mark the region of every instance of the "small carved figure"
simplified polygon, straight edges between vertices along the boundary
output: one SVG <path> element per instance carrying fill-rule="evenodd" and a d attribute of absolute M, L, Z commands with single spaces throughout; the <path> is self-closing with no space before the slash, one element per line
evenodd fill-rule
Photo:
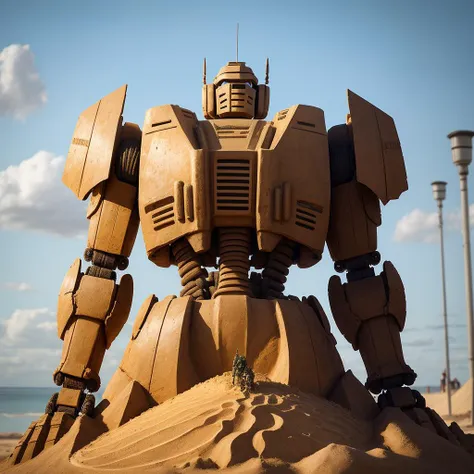
<path fill-rule="evenodd" d="M 245 369 L 247 366 L 247 364 L 245 356 L 240 356 L 237 349 L 233 362 L 232 371 L 232 382 L 235 386 L 236 381 L 241 379 Z"/>
<path fill-rule="evenodd" d="M 240 379 L 240 387 L 242 392 L 243 392 L 247 397 L 249 393 L 253 391 L 255 387 L 254 380 L 255 376 L 253 371 L 250 367 L 246 365 Z"/>
<path fill-rule="evenodd" d="M 255 376 L 253 371 L 247 364 L 245 356 L 240 356 L 237 349 L 233 362 L 232 377 L 232 381 L 235 386 L 237 382 L 240 386 L 241 391 L 247 396 L 250 392 L 254 390 L 255 385 L 254 380 Z"/>

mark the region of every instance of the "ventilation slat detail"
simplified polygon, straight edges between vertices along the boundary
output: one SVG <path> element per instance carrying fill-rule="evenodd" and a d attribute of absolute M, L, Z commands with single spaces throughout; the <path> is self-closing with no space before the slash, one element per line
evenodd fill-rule
<path fill-rule="evenodd" d="M 315 230 L 315 227 L 317 223 L 317 215 L 322 213 L 322 208 L 314 204 L 304 201 L 297 200 L 295 224 L 298 226 L 311 231 Z"/>
<path fill-rule="evenodd" d="M 250 132 L 250 127 L 246 126 L 240 126 L 230 125 L 228 126 L 215 126 L 215 129 L 219 138 L 219 139 L 240 138 L 247 138 Z M 221 108 L 224 108 L 224 103 L 227 107 L 229 105 L 225 103 L 227 99 L 221 101 Z M 232 99 L 232 102 L 239 101 L 245 102 L 245 99 L 235 99 L 236 98 Z M 233 108 L 237 107 L 238 108 L 244 106 L 238 106 L 234 104 L 232 106 Z"/>
<path fill-rule="evenodd" d="M 175 205 L 174 207 L 175 200 L 173 196 L 170 196 L 165 198 L 149 204 L 145 208 L 145 213 L 150 216 L 148 217 L 151 221 L 154 230 L 157 231 L 175 224 Z"/>
<path fill-rule="evenodd" d="M 154 227 L 154 230 L 157 231 L 170 226 L 174 224 L 174 218 L 173 220 L 165 221 Z"/>
<path fill-rule="evenodd" d="M 230 159 L 218 159 L 216 163 L 215 175 L 216 193 L 216 209 L 219 211 L 249 211 L 250 207 L 250 192 L 251 174 L 250 161 L 247 159 Z"/>

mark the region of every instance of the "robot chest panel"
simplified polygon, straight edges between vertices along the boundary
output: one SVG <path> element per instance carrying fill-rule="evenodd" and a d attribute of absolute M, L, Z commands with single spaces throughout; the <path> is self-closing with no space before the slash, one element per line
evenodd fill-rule
<path fill-rule="evenodd" d="M 281 235 L 301 244 L 316 252 L 322 251 L 327 231 L 329 211 L 329 165 L 326 132 L 318 114 L 298 106 L 282 112 L 271 122 L 252 120 L 221 120 L 197 122 L 195 118 L 180 117 L 180 109 L 173 107 L 163 119 L 163 110 L 152 109 L 144 134 L 140 167 L 139 203 L 142 228 L 149 255 L 185 235 L 197 251 L 205 251 L 210 247 L 212 229 L 217 227 L 242 226 L 255 228 L 257 235 L 261 249 L 268 252 Z"/>

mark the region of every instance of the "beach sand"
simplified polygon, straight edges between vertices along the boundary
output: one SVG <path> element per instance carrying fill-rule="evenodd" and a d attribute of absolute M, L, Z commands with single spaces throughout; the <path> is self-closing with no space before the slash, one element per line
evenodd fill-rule
<path fill-rule="evenodd" d="M 75 474 L 87 469 L 93 472 L 103 472 L 103 468 L 123 470 L 121 472 L 187 473 L 219 468 L 235 474 L 270 472 L 325 473 L 343 473 L 418 474 L 422 473 L 439 474 L 448 472 L 471 473 L 473 464 L 471 455 L 442 438 L 415 424 L 398 409 L 387 408 L 372 422 L 355 419 L 344 409 L 324 399 L 303 393 L 284 385 L 264 381 L 248 398 L 232 385 L 228 373 L 198 385 L 184 393 L 146 412 L 117 429 L 103 434 L 90 443 L 80 433 L 94 432 L 97 421 L 84 417 L 79 419 L 59 443 L 31 461 L 14 468 L 15 473 L 41 473 L 59 472 Z M 455 415 L 461 423 L 468 414 L 470 384 L 466 384 L 453 397 L 453 409 L 460 412 Z M 428 404 L 445 416 L 443 394 L 427 394 Z M 1 463 L 0 472 L 4 472 L 6 465 Z"/>
<path fill-rule="evenodd" d="M 452 394 L 451 398 L 452 412 L 452 416 L 448 416 L 448 410 L 447 393 L 424 393 L 423 395 L 425 398 L 428 406 L 436 411 L 445 421 L 448 425 L 454 421 L 462 428 L 464 432 L 474 434 L 474 427 L 470 423 L 472 384 L 472 380 L 469 380 L 459 389 Z"/>
<path fill-rule="evenodd" d="M 9 456 L 18 442 L 18 441 L 22 435 L 19 433 L 0 433 L 0 461 L 4 459 Z"/>

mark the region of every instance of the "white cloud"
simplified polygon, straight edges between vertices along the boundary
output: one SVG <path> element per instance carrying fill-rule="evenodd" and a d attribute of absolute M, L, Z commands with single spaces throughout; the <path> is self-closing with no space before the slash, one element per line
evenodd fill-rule
<path fill-rule="evenodd" d="M 57 325 L 57 323 L 53 321 L 43 321 L 37 325 L 37 328 L 42 329 L 49 332 L 50 331 L 56 331 Z"/>
<path fill-rule="evenodd" d="M 21 358 L 17 355 L 15 356 L 0 356 L 0 366 L 3 365 L 16 365 L 21 364 Z"/>
<path fill-rule="evenodd" d="M 87 228 L 87 220 L 85 214 L 85 204 L 76 198 L 72 192 L 62 183 L 61 178 L 64 165 L 64 158 L 45 151 L 39 151 L 32 157 L 23 161 L 19 165 L 11 166 L 0 172 L 0 229 L 25 230 L 32 230 L 52 233 L 68 237 L 83 236 Z"/>
<path fill-rule="evenodd" d="M 37 108 L 46 103 L 47 99 L 45 88 L 39 76 L 34 63 L 34 56 L 30 49 L 29 45 L 12 44 L 3 49 L 0 53 L 0 115 L 10 115 L 19 119 L 23 119 Z"/>
<path fill-rule="evenodd" d="M 29 291 L 33 289 L 31 285 L 27 283 L 23 282 L 5 282 L 3 286 L 8 289 L 15 291 L 22 292 Z"/>
<path fill-rule="evenodd" d="M 0 374 L 2 374 L 2 385 L 23 386 L 50 386 L 52 382 L 52 374 L 60 362 L 63 343 L 57 336 L 56 316 L 54 312 L 47 308 L 36 308 L 32 309 L 17 309 L 9 316 L 5 318 L 0 317 Z M 107 350 L 100 374 L 104 388 L 117 368 L 127 342 L 125 334 L 121 334 L 110 350 Z"/>
<path fill-rule="evenodd" d="M 56 331 L 51 329 L 56 327 L 56 318 L 54 313 L 47 308 L 34 308 L 32 309 L 17 309 L 8 317 L 0 321 L 0 368 L 3 384 L 30 386 L 41 384 L 51 385 L 51 376 L 54 369 L 59 363 L 61 354 L 61 342 L 57 336 Z"/>
<path fill-rule="evenodd" d="M 57 343 L 50 348 L 43 347 L 39 348 L 19 347 L 11 348 L 7 346 L 0 349 L 3 352 L 7 352 L 7 355 L 0 356 L 0 367 L 2 371 L 2 377 L 6 384 L 12 382 L 16 385 L 33 386 L 40 384 L 45 385 L 52 385 L 52 374 L 54 370 L 60 362 L 61 350 L 59 344 Z"/>
<path fill-rule="evenodd" d="M 0 326 L 3 330 L 0 336 L 0 372 L 16 384 L 28 384 L 28 380 L 34 376 L 39 371 L 47 371 L 52 372 L 59 362 L 61 351 L 61 343 L 56 333 L 56 318 L 54 313 L 47 308 L 36 308 L 32 309 L 17 309 L 7 318 L 0 322 Z"/>
<path fill-rule="evenodd" d="M 16 309 L 11 316 L 3 322 L 4 330 L 4 335 L 3 340 L 7 343 L 15 342 L 21 339 L 26 330 L 30 327 L 32 322 L 41 315 L 45 315 L 49 313 L 48 308 L 41 308 L 37 309 Z"/>
<path fill-rule="evenodd" d="M 63 343 L 57 336 L 56 316 L 54 312 L 47 308 L 36 308 L 32 309 L 17 309 L 7 317 L 0 316 L 0 362 L 1 386 L 52 386 L 52 374 L 60 362 Z M 102 382 L 102 388 L 106 386 L 119 364 L 128 341 L 128 337 L 123 331 L 110 349 L 106 351 L 100 374 Z"/>
<path fill-rule="evenodd" d="M 437 211 L 429 213 L 423 211 L 419 209 L 415 209 L 408 214 L 404 216 L 397 222 L 394 237 L 395 242 L 416 242 L 433 243 L 439 241 L 438 214 Z M 444 222 L 444 229 L 447 231 L 460 231 L 462 220 L 460 211 L 453 211 L 451 212 L 445 212 L 443 216 Z M 474 221 L 474 204 L 470 204 L 469 210 L 471 226 Z"/>

